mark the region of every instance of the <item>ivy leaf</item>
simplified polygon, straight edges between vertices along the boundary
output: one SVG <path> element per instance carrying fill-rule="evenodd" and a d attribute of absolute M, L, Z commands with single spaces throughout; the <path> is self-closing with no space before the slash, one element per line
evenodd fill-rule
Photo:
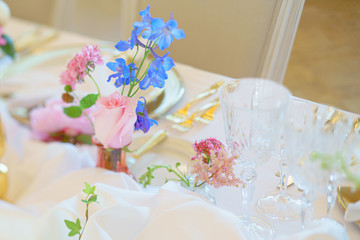
<path fill-rule="evenodd" d="M 68 220 L 64 220 L 65 223 L 67 227 L 71 230 L 68 235 L 68 236 L 72 237 L 70 236 L 75 236 L 76 234 L 80 234 L 81 227 L 79 218 L 77 218 L 76 223 Z"/>
<path fill-rule="evenodd" d="M 97 200 L 97 195 L 92 195 L 88 200 L 89 205 L 91 202 L 96 202 Z"/>
<path fill-rule="evenodd" d="M 93 138 L 89 135 L 83 134 L 79 134 L 81 135 L 76 136 L 76 140 L 83 143 L 90 145 L 93 145 L 91 138 Z"/>
<path fill-rule="evenodd" d="M 82 109 L 86 109 L 89 108 L 94 105 L 97 100 L 99 95 L 97 94 L 88 94 L 88 95 L 81 99 L 80 101 L 80 105 Z"/>
<path fill-rule="evenodd" d="M 2 38 L 4 38 L 5 39 L 7 43 L 5 45 L 1 46 L 2 51 L 7 55 L 8 55 L 12 58 L 14 59 L 15 57 L 15 50 L 14 45 L 12 40 L 8 35 L 4 34 L 3 33 Z"/>
<path fill-rule="evenodd" d="M 78 106 L 72 106 L 68 107 L 63 109 L 63 110 L 65 114 L 69 117 L 73 118 L 77 118 L 81 116 L 82 114 L 82 108 L 81 108 Z"/>
<path fill-rule="evenodd" d="M 91 195 L 89 194 L 94 194 L 95 188 L 95 186 L 91 187 L 87 182 L 83 182 L 85 183 L 85 189 L 83 189 L 83 192 L 86 194 Z"/>

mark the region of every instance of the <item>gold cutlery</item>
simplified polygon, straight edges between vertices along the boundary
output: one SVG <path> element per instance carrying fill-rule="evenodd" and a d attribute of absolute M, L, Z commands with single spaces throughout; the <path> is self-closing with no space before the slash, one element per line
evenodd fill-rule
<path fill-rule="evenodd" d="M 7 190 L 8 186 L 8 167 L 4 164 L 0 162 L 0 199 L 4 198 L 4 196 Z M 1 117 L 0 119 L 0 159 L 2 158 L 5 153 L 6 145 L 5 130 L 2 124 Z"/>
<path fill-rule="evenodd" d="M 198 110 L 193 113 L 192 114 L 191 116 L 187 118 L 183 121 L 179 123 L 173 125 L 172 128 L 173 128 L 180 131 L 185 132 L 192 128 L 194 120 L 198 117 L 200 118 L 204 117 L 203 122 L 210 121 L 205 119 L 208 116 L 205 116 L 207 112 L 211 110 L 210 115 L 212 111 L 215 111 L 215 108 L 219 106 L 219 98 L 216 98 L 216 99 L 206 104 Z M 211 109 L 214 108 L 214 110 Z"/>
<path fill-rule="evenodd" d="M 203 123 L 208 124 L 213 120 L 214 116 L 214 114 L 216 110 L 220 105 L 220 102 L 218 98 L 217 101 L 215 105 L 209 108 L 205 113 L 201 114 L 201 116 L 195 117 L 195 121 Z"/>
<path fill-rule="evenodd" d="M 193 106 L 199 102 L 216 93 L 218 89 L 224 82 L 225 81 L 219 81 L 211 86 L 210 88 L 199 94 L 192 99 L 182 108 L 171 114 L 166 116 L 166 119 L 172 121 L 176 123 L 178 123 L 182 122 L 189 117 L 189 109 Z"/>
<path fill-rule="evenodd" d="M 139 157 L 153 148 L 166 139 L 168 136 L 169 135 L 167 131 L 162 129 L 155 133 L 148 141 L 135 151 L 133 152 L 131 156 L 136 159 L 140 158 Z"/>

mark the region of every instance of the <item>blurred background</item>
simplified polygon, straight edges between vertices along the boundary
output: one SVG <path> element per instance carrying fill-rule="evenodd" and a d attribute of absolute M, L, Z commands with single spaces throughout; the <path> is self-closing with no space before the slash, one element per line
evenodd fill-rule
<path fill-rule="evenodd" d="M 129 37 L 132 22 L 139 19 L 138 12 L 151 3 L 151 15 L 168 19 L 168 13 L 173 12 L 175 18 L 186 34 L 186 38 L 173 44 L 169 51 L 174 60 L 186 64 L 208 71 L 217 73 L 235 78 L 257 75 L 259 59 L 263 59 L 264 52 L 261 47 L 271 23 L 276 0 L 227 0 L 225 5 L 224 1 L 210 0 L 101 0 L 4 0 L 9 6 L 13 16 L 103 40 L 116 42 Z M 329 105 L 360 114 L 360 0 L 306 0 L 283 84 L 292 91 L 293 95 Z"/>

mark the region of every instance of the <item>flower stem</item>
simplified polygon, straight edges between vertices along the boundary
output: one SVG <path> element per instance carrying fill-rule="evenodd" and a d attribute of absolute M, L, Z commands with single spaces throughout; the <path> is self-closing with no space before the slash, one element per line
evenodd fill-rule
<path fill-rule="evenodd" d="M 79 240 L 80 240 L 83 234 L 85 228 L 88 221 L 88 208 L 89 204 L 87 202 L 86 207 L 85 216 L 86 220 L 85 218 L 84 228 L 83 226 L 81 233 L 79 235 Z M 86 200 L 88 200 L 89 194 L 88 195 L 86 198 Z"/>
<path fill-rule="evenodd" d="M 136 45 L 137 49 L 135 54 L 133 58 L 132 59 L 130 66 L 129 73 L 129 83 L 131 87 L 133 85 L 131 81 L 131 77 L 132 67 L 134 62 L 139 50 L 139 47 L 137 43 Z M 122 91 L 122 92 L 121 96 L 122 95 L 124 94 L 125 84 L 126 83 L 124 83 Z M 136 82 L 136 77 L 135 80 Z"/>
<path fill-rule="evenodd" d="M 137 83 L 137 81 L 136 80 L 143 65 L 147 56 L 150 52 L 150 49 L 146 46 L 144 56 L 142 60 L 136 73 L 135 78 L 136 83 L 133 85 L 131 85 L 127 96 L 129 97 L 133 95 L 131 93 L 132 91 L 132 90 L 135 86 Z"/>
<path fill-rule="evenodd" d="M 101 98 L 101 94 L 100 89 L 96 81 L 95 80 L 87 70 L 86 73 L 92 80 L 96 87 L 100 98 Z"/>

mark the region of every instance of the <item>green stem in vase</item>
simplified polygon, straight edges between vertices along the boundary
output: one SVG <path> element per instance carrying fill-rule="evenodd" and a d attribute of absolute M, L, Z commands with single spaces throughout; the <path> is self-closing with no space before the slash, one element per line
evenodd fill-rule
<path fill-rule="evenodd" d="M 99 96 L 99 98 L 101 98 L 101 94 L 99 86 L 95 80 L 92 76 L 87 70 L 86 73 L 90 78 L 91 78 L 97 89 Z"/>
<path fill-rule="evenodd" d="M 135 80 L 136 80 L 145 61 L 145 60 L 150 52 L 150 48 L 148 46 L 149 43 L 148 42 L 145 48 L 144 56 L 140 64 L 135 76 Z M 136 86 L 137 82 L 134 83 L 136 84 L 129 84 L 131 85 L 127 96 L 129 97 L 133 95 L 131 94 L 134 87 Z"/>
<path fill-rule="evenodd" d="M 152 165 L 147 167 L 148 170 L 139 178 L 139 182 L 143 184 L 145 188 L 147 185 L 151 185 L 151 181 L 154 177 L 153 172 L 159 169 L 164 168 L 167 170 L 169 171 L 167 172 L 173 173 L 179 178 L 177 179 L 171 179 L 173 180 L 180 181 L 187 185 L 186 186 L 190 187 L 190 182 L 189 178 L 178 169 L 178 166 L 180 166 L 180 163 L 176 163 L 176 166 L 177 170 L 173 169 L 170 165 Z"/>

